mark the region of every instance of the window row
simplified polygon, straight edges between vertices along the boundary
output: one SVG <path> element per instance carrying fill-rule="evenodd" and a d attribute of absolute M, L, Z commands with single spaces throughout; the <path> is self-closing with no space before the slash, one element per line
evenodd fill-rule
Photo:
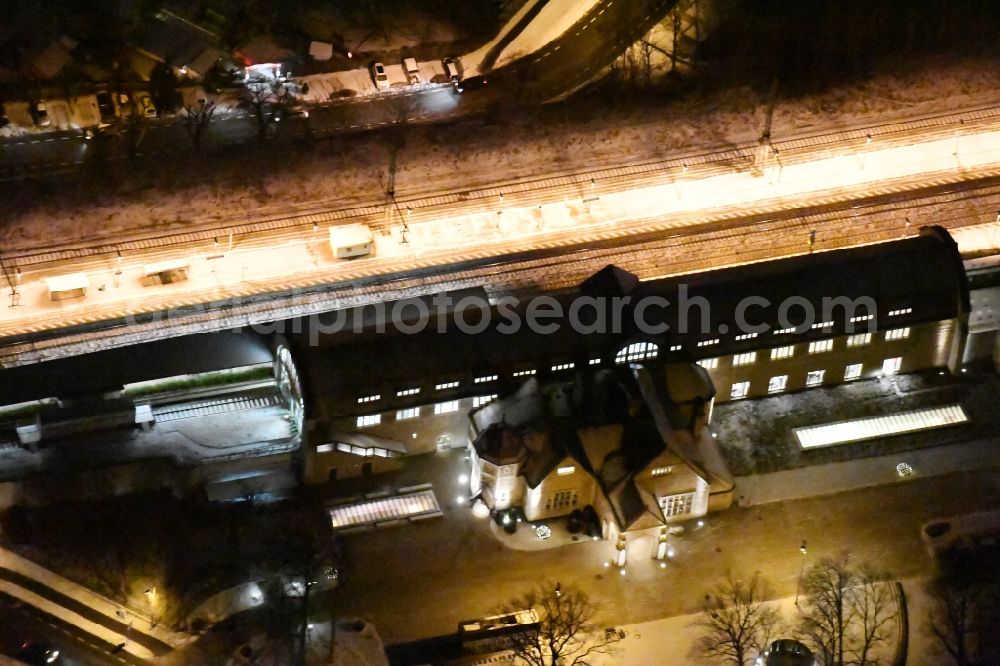
<path fill-rule="evenodd" d="M 785 374 L 771 377 L 768 382 L 768 393 L 779 393 L 786 390 L 789 376 Z M 731 385 L 730 398 L 734 400 L 744 398 L 750 393 L 750 380 L 745 381 L 736 382 Z M 883 360 L 881 375 L 891 375 L 897 373 L 901 367 L 902 357 L 895 357 Z M 807 388 L 821 385 L 824 381 L 826 369 L 807 371 L 805 384 Z M 843 376 L 843 380 L 848 381 L 860 378 L 863 373 L 863 363 L 845 365 Z"/>
<path fill-rule="evenodd" d="M 460 410 L 460 400 L 453 400 L 434 404 L 433 409 L 433 414 L 438 415 L 456 412 Z M 397 410 L 395 414 L 395 421 L 403 421 L 418 418 L 421 414 L 421 406 Z M 360 428 L 373 426 L 381 423 L 381 414 L 369 414 L 356 417 L 356 427 Z M 476 408 L 489 403 L 497 399 L 497 394 L 473 397 L 472 407 Z"/>
<path fill-rule="evenodd" d="M 641 342 L 629 345 L 618 352 L 615 358 L 615 363 L 624 363 L 655 358 L 658 353 L 658 346 L 652 343 Z M 846 340 L 846 347 L 853 348 L 869 345 L 872 340 L 872 333 L 861 333 L 848 336 Z M 834 338 L 809 342 L 808 353 L 813 354 L 831 351 L 834 347 Z M 770 349 L 770 359 L 777 360 L 794 357 L 795 345 L 787 345 Z M 732 364 L 735 367 L 750 365 L 757 361 L 757 351 L 734 354 Z M 884 334 L 884 340 L 889 341 L 907 339 L 910 335 L 910 327 L 887 330 Z M 457 380 L 436 384 L 434 388 L 437 391 L 456 388 L 461 384 Z M 493 374 L 473 378 L 476 384 L 493 382 L 499 380 L 499 375 Z M 380 393 L 356 398 L 359 404 L 376 402 L 381 399 Z M 701 359 L 698 363 L 708 369 L 718 368 L 718 358 Z M 562 363 L 550 366 L 551 371 L 556 372 L 575 368 L 576 363 Z M 398 397 L 420 394 L 421 388 L 415 387 L 395 392 Z M 530 369 L 514 372 L 513 377 L 535 376 L 536 370 Z M 717 344 L 719 340 L 713 339 L 696 343 L 700 347 Z M 600 357 L 589 360 L 589 365 L 599 365 L 601 361 Z M 746 334 L 736 337 L 743 340 L 756 334 Z M 680 345 L 675 345 L 669 348 L 673 351 L 682 349 Z M 820 322 L 824 327 L 828 322 Z"/>

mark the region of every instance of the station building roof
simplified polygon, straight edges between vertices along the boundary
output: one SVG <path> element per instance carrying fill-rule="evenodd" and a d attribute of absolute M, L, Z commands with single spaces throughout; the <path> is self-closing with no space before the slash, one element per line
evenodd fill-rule
<path fill-rule="evenodd" d="M 127 384 L 184 375 L 224 370 L 271 362 L 274 356 L 266 338 L 251 332 L 222 331 L 216 333 L 189 335 L 136 345 L 105 350 L 0 370 L 0 405 L 8 405 L 54 397 L 66 397 L 120 390 Z"/>

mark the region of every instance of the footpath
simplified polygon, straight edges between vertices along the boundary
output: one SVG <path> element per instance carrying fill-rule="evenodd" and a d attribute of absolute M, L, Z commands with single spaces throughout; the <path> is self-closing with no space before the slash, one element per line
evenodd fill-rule
<path fill-rule="evenodd" d="M 862 458 L 764 474 L 736 477 L 736 503 L 741 506 L 751 506 L 832 494 L 892 483 L 920 476 L 936 476 L 969 471 L 1000 470 L 1000 439 L 988 439 L 914 450 L 896 454 Z M 901 477 L 897 470 L 899 463 L 905 463 L 912 468 L 912 476 Z"/>

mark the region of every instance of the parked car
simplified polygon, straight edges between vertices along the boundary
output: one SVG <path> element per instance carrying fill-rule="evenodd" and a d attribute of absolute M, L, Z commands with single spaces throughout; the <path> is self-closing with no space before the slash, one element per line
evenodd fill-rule
<path fill-rule="evenodd" d="M 40 127 L 48 127 L 51 123 L 48 113 L 46 103 L 40 100 L 30 102 L 30 113 L 35 124 Z"/>
<path fill-rule="evenodd" d="M 383 64 L 380 62 L 374 62 L 371 66 L 371 75 L 377 89 L 386 89 L 390 87 L 388 77 Z"/>
<path fill-rule="evenodd" d="M 412 84 L 416 84 L 421 82 L 418 64 L 415 58 L 405 58 L 403 61 L 403 68 L 407 77 L 408 83 Z"/>
<path fill-rule="evenodd" d="M 455 83 L 455 89 L 459 94 L 480 89 L 488 83 L 487 79 L 482 76 L 475 76 L 463 79 Z"/>
<path fill-rule="evenodd" d="M 457 83 L 461 78 L 458 65 L 455 59 L 449 57 L 442 60 L 442 63 L 444 67 L 446 77 L 450 82 Z"/>
<path fill-rule="evenodd" d="M 150 95 L 144 92 L 138 92 L 135 96 L 138 111 L 140 115 L 146 118 L 155 118 L 158 114 L 156 107 Z"/>

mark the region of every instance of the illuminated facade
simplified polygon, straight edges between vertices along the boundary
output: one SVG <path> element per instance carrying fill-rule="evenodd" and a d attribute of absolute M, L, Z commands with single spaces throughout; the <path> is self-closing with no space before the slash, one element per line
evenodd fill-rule
<path fill-rule="evenodd" d="M 715 392 L 705 370 L 694 364 L 676 363 L 652 369 L 637 365 L 599 370 L 578 376 L 574 382 L 542 385 L 535 379 L 528 379 L 515 394 L 471 412 L 472 493 L 494 511 L 520 506 L 529 522 L 557 517 L 591 505 L 601 522 L 601 535 L 625 548 L 628 541 L 665 530 L 672 523 L 686 521 L 730 506 L 733 483 L 708 427 Z"/>
<path fill-rule="evenodd" d="M 578 291 L 556 298 L 566 313 L 579 296 L 630 300 L 619 316 L 624 326 L 601 333 L 577 333 L 564 319 L 559 331 L 542 335 L 524 327 L 512 337 L 487 330 L 474 336 L 436 337 L 432 334 L 361 340 L 340 350 L 338 358 L 352 358 L 358 353 L 398 359 L 378 377 L 354 375 L 353 367 L 329 364 L 328 374 L 346 378 L 331 390 L 330 417 L 364 417 L 382 413 L 380 435 L 393 437 L 384 426 L 397 411 L 433 402 L 454 406 L 468 398 L 487 400 L 512 393 L 527 377 L 546 382 L 567 381 L 579 372 L 638 363 L 651 367 L 671 363 L 699 363 L 707 372 L 717 390 L 716 401 L 755 398 L 881 376 L 935 368 L 957 371 L 962 363 L 968 336 L 969 292 L 960 254 L 946 231 L 927 227 L 917 237 L 855 248 L 810 254 L 717 271 L 644 282 L 620 268 L 611 265 L 586 280 Z M 670 302 L 669 309 L 637 308 L 637 304 L 656 297 Z M 637 317 L 648 326 L 636 326 Z"/>

